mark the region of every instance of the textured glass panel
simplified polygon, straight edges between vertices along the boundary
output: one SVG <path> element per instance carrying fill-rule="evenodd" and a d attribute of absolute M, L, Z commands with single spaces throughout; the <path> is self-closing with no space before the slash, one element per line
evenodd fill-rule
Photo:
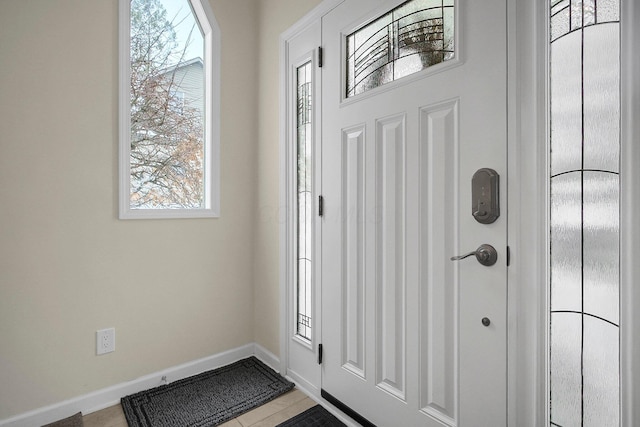
<path fill-rule="evenodd" d="M 617 324 L 619 320 L 619 205 L 620 108 L 619 23 L 600 23 L 618 19 L 619 0 L 569 0 L 551 0 L 551 102 L 551 285 L 551 342 L 550 403 L 552 424 L 560 426 L 619 426 L 619 341 Z M 567 368 L 576 370 L 566 375 Z"/>
<path fill-rule="evenodd" d="M 405 7 L 399 8 L 404 12 L 410 12 L 410 14 L 397 19 L 397 59 L 395 63 L 395 72 L 394 79 L 397 79 L 444 61 L 445 48 L 444 43 L 443 21 L 442 8 L 413 11 L 418 5 L 413 2 L 411 8 Z M 399 15 L 397 10 L 393 16 Z"/>
<path fill-rule="evenodd" d="M 582 105 L 581 94 L 582 90 L 581 77 L 581 32 L 574 32 L 552 43 L 551 50 L 551 163 L 552 175 L 571 170 L 581 169 L 582 161 Z"/>
<path fill-rule="evenodd" d="M 609 23 L 600 25 L 591 26 L 584 29 L 584 168 L 618 172 L 619 168 L 620 109 L 619 27 L 619 23 Z"/>
<path fill-rule="evenodd" d="M 347 62 L 346 67 L 346 81 L 347 93 L 354 92 L 355 84 L 355 53 L 354 55 L 355 47 L 355 35 L 353 34 L 346 38 Z"/>
<path fill-rule="evenodd" d="M 311 338 L 311 295 L 310 291 L 311 277 L 311 263 L 306 260 L 299 260 L 298 267 L 299 277 L 302 282 L 302 286 L 300 286 L 298 296 L 297 334 L 302 337 L 309 339 Z"/>
<path fill-rule="evenodd" d="M 551 182 L 551 310 L 564 310 L 581 311 L 582 307 L 581 245 L 581 172 L 574 172 L 553 178 Z"/>
<path fill-rule="evenodd" d="M 583 0 L 583 23 L 584 27 L 595 24 L 595 0 Z"/>
<path fill-rule="evenodd" d="M 362 93 L 380 86 L 389 82 L 393 81 L 393 63 L 389 63 L 369 74 L 356 84 L 355 91 L 349 96 Z"/>
<path fill-rule="evenodd" d="M 618 324 L 619 320 L 619 189 L 618 176 L 614 174 L 601 172 L 584 172 L 584 311 Z"/>
<path fill-rule="evenodd" d="M 619 0 L 597 0 L 597 12 L 596 14 L 598 23 L 619 21 Z"/>
<path fill-rule="evenodd" d="M 552 16 L 551 21 L 551 39 L 552 41 L 566 34 L 570 31 L 570 7 L 566 7 L 558 12 Z"/>
<path fill-rule="evenodd" d="M 583 355 L 584 389 L 584 427 L 620 427 L 619 412 L 620 401 L 619 396 L 619 328 L 615 326 L 589 316 L 584 316 L 584 348 Z"/>
<path fill-rule="evenodd" d="M 297 334 L 310 340 L 311 334 L 311 310 L 312 295 L 311 288 L 312 266 L 312 166 L 311 162 L 312 158 L 312 73 L 311 62 L 308 62 L 297 69 L 297 196 L 298 200 L 297 215 L 297 250 L 298 266 L 297 289 Z"/>
<path fill-rule="evenodd" d="M 448 6 L 453 1 L 431 0 L 410 0 L 346 37 L 347 50 L 346 55 L 346 96 L 350 97 L 419 71 L 454 57 L 453 6 Z"/>
<path fill-rule="evenodd" d="M 391 14 L 386 14 L 373 22 L 353 33 L 355 43 L 357 47 L 366 47 L 372 44 L 376 40 L 380 38 L 382 34 L 386 33 L 388 26 L 392 23 L 392 18 Z"/>
<path fill-rule="evenodd" d="M 581 332 L 582 315 L 571 313 L 551 313 L 551 351 L 550 370 L 551 394 L 550 409 L 552 422 L 564 427 L 580 427 L 581 411 Z"/>
<path fill-rule="evenodd" d="M 400 58 L 394 62 L 394 75 L 395 79 L 410 75 L 420 71 L 424 68 L 423 63 L 423 59 L 421 54 L 412 54 Z M 429 61 L 429 59 L 425 57 L 424 61 Z M 438 55 L 442 56 L 442 52 Z"/>
<path fill-rule="evenodd" d="M 582 28 L 582 23 L 583 11 L 582 6 L 583 0 L 571 0 L 571 31 Z"/>
<path fill-rule="evenodd" d="M 390 52 L 389 33 L 392 15 L 388 14 L 371 23 L 347 37 L 348 43 L 347 57 L 348 69 L 352 74 L 347 76 L 347 96 L 351 96 L 359 93 L 358 87 L 362 88 L 377 87 L 380 81 L 385 81 L 384 75 L 389 73 L 385 73 L 379 68 L 385 66 L 389 61 Z"/>
<path fill-rule="evenodd" d="M 570 4 L 570 0 L 562 0 L 558 1 L 552 2 L 551 13 L 551 15 L 555 15 L 557 13 L 561 10 L 569 6 Z"/>
<path fill-rule="evenodd" d="M 455 11 L 453 7 L 444 8 L 443 14 L 444 32 L 444 44 L 443 44 L 445 52 L 444 61 L 446 61 L 454 58 L 455 54 L 455 44 L 454 29 Z"/>

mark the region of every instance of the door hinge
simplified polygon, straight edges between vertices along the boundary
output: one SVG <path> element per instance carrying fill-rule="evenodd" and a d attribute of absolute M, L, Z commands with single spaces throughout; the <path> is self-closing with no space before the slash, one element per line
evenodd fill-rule
<path fill-rule="evenodd" d="M 321 365 L 323 360 L 323 346 L 324 345 L 320 344 L 318 346 L 318 364 Z"/>
<path fill-rule="evenodd" d="M 320 67 L 320 69 L 323 65 L 323 49 L 320 45 L 318 48 L 318 67 Z"/>
<path fill-rule="evenodd" d="M 318 199 L 318 215 L 322 217 L 324 213 L 324 201 L 323 196 L 320 195 Z"/>
<path fill-rule="evenodd" d="M 506 251 L 506 264 L 508 268 L 510 265 L 510 261 L 511 257 L 510 248 L 511 247 L 507 246 Z"/>

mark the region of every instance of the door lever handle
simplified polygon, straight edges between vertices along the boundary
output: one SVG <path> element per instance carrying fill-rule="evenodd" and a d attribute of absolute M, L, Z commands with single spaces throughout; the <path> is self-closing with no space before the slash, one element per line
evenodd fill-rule
<path fill-rule="evenodd" d="M 466 254 L 457 256 L 454 256 L 450 258 L 452 261 L 456 261 L 464 259 L 477 254 L 477 251 L 473 251 Z"/>
<path fill-rule="evenodd" d="M 470 252 L 464 255 L 454 256 L 449 259 L 452 261 L 456 261 L 464 259 L 474 255 L 479 263 L 486 266 L 490 266 L 494 265 L 497 261 L 498 256 L 497 252 L 493 246 L 486 244 L 481 244 L 476 251 Z"/>

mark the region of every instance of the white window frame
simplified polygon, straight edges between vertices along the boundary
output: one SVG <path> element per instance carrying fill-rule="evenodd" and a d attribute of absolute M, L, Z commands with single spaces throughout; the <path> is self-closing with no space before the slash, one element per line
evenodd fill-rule
<path fill-rule="evenodd" d="M 130 131 L 131 127 L 130 114 L 130 0 L 119 0 L 119 219 L 211 218 L 220 217 L 220 42 L 220 30 L 208 0 L 188 0 L 197 19 L 204 36 L 205 104 L 204 185 L 204 207 L 199 209 L 131 209 L 130 204 Z"/>

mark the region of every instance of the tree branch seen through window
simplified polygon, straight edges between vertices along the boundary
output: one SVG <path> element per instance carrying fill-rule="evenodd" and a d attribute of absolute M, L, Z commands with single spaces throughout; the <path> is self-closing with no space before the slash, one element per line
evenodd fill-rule
<path fill-rule="evenodd" d="M 143 209 L 202 208 L 204 204 L 204 69 L 202 47 L 198 52 L 200 56 L 190 57 L 194 44 L 202 46 L 202 34 L 187 0 L 181 2 L 182 10 L 171 16 L 161 0 L 130 0 L 130 11 L 130 204 L 130 209 Z"/>

